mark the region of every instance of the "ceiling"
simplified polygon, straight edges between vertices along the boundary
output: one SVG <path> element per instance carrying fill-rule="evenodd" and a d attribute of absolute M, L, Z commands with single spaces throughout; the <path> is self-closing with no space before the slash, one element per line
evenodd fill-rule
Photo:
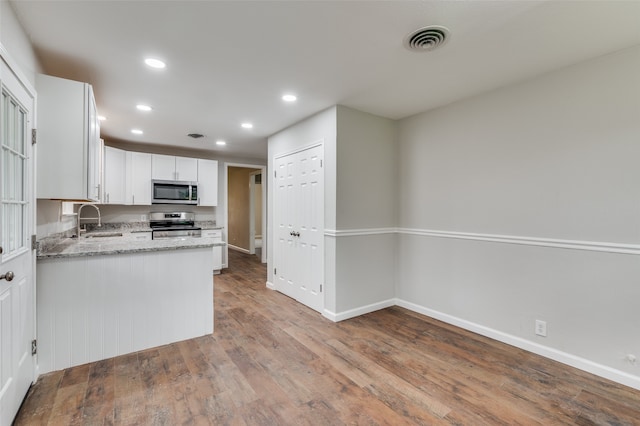
<path fill-rule="evenodd" d="M 101 133 L 105 140 L 172 146 L 183 148 L 216 151 L 216 155 L 266 159 L 266 137 L 332 105 L 339 104 L 392 119 L 400 119 L 545 72 L 640 43 L 640 1 L 267 1 L 63 1 L 11 0 L 11 4 L 31 40 L 45 73 L 92 83 L 100 115 L 106 116 Z M 449 41 L 437 51 L 414 53 L 403 48 L 403 38 L 412 30 L 429 25 L 445 25 L 451 32 Z M 168 64 L 164 70 L 152 70 L 143 63 L 145 57 L 158 57 Z M 290 105 L 280 100 L 284 93 L 295 93 L 299 99 Z M 136 103 L 152 106 L 152 112 L 137 111 Z M 188 132 L 205 134 L 200 140 L 187 137 Z M 239 127 L 246 120 L 255 126 L 249 130 Z M 143 129 L 144 135 L 132 135 L 131 128 Z M 226 146 L 215 145 L 217 139 L 226 140 Z"/>

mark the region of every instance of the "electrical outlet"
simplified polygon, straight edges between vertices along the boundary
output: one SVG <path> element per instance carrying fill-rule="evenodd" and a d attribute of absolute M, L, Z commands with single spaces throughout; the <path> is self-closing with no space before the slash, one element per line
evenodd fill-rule
<path fill-rule="evenodd" d="M 547 325 L 545 321 L 540 320 L 536 320 L 535 323 L 535 334 L 544 337 L 548 336 L 547 335 Z"/>
<path fill-rule="evenodd" d="M 146 214 L 142 214 L 140 217 L 140 219 L 142 222 L 146 222 L 147 220 L 147 216 Z"/>
<path fill-rule="evenodd" d="M 635 355 L 633 354 L 627 354 L 625 358 L 630 364 L 635 365 L 637 361 L 637 359 Z"/>

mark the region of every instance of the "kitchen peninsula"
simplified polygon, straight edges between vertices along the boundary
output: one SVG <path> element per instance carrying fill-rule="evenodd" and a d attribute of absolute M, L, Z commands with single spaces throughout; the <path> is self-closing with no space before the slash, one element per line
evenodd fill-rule
<path fill-rule="evenodd" d="M 56 241 L 40 242 L 37 265 L 38 352 L 40 373 L 44 373 L 212 333 L 213 329 L 213 265 L 211 250 L 218 243 L 213 238 L 167 239 L 160 240 L 140 239 L 140 233 L 124 232 L 113 236 L 101 236 L 100 232 L 80 238 L 62 238 Z"/>

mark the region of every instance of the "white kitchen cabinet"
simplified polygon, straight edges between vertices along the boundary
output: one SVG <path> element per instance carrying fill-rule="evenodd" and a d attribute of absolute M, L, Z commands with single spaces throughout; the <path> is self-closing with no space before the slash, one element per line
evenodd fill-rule
<path fill-rule="evenodd" d="M 159 180 L 170 180 L 193 181 L 197 181 L 198 171 L 198 164 L 196 158 L 180 157 L 157 154 L 152 154 L 152 178 Z"/>
<path fill-rule="evenodd" d="M 36 77 L 36 89 L 38 94 L 37 111 L 38 120 L 37 139 L 38 168 L 37 173 L 37 198 L 100 201 L 100 130 L 93 90 L 90 84 L 39 74 Z"/>
<path fill-rule="evenodd" d="M 198 180 L 198 159 L 194 158 L 182 157 L 175 157 L 176 163 L 176 180 L 187 181 L 194 181 L 194 182 Z"/>
<path fill-rule="evenodd" d="M 198 159 L 197 164 L 198 175 L 197 178 L 198 184 L 199 206 L 216 206 L 218 199 L 218 163 L 216 160 Z"/>
<path fill-rule="evenodd" d="M 126 186 L 126 151 L 107 146 L 104 149 L 104 189 L 103 204 L 125 204 Z"/>
<path fill-rule="evenodd" d="M 126 204 L 137 205 L 151 205 L 151 197 L 152 187 L 151 183 L 152 169 L 152 155 L 148 153 L 132 152 L 126 152 L 126 193 L 125 200 Z"/>
<path fill-rule="evenodd" d="M 175 180 L 175 157 L 166 155 L 156 154 L 152 154 L 152 179 L 161 180 Z"/>
<path fill-rule="evenodd" d="M 222 269 L 222 250 L 223 246 L 212 246 L 213 265 L 213 269 L 214 273 Z M 222 230 L 218 229 L 213 230 L 203 230 L 201 234 L 203 238 L 213 238 L 216 243 L 223 243 L 222 238 Z"/>

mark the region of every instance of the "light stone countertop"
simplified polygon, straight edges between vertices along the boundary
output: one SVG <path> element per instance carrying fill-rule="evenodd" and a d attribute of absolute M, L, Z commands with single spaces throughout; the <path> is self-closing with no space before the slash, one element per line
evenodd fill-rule
<path fill-rule="evenodd" d="M 37 260 L 57 258 L 63 258 L 131 253 L 186 249 L 203 248 L 226 245 L 226 243 L 216 243 L 213 238 L 175 238 L 151 240 L 141 240 L 135 239 L 136 232 L 123 232 L 122 236 L 90 238 L 84 236 L 80 238 L 64 238 L 44 239 L 38 242 Z"/>

